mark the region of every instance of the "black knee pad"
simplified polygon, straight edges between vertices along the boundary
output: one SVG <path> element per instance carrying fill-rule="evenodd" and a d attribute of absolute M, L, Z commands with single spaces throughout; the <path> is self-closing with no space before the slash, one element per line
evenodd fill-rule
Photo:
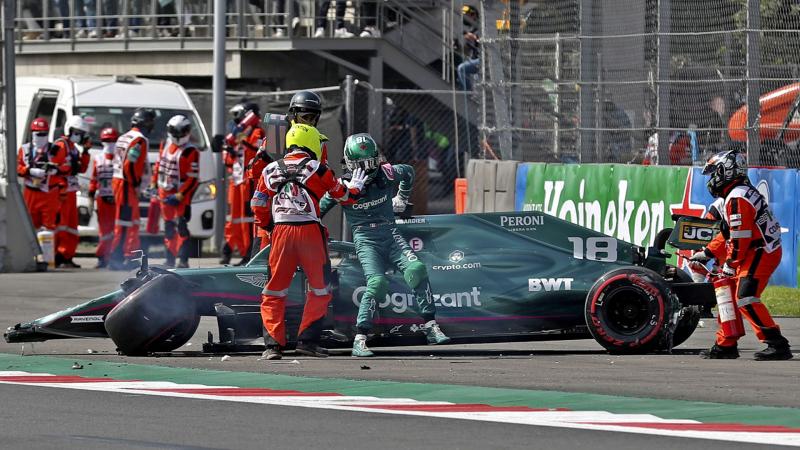
<path fill-rule="evenodd" d="M 335 280 L 334 275 L 332 271 L 330 261 L 329 261 L 324 265 L 323 266 L 323 273 L 324 281 L 326 285 L 332 285 Z"/>
<path fill-rule="evenodd" d="M 165 221 L 164 228 L 165 238 L 168 239 L 173 239 L 175 235 L 176 231 L 176 226 L 175 222 L 171 221 Z"/>
<path fill-rule="evenodd" d="M 185 218 L 181 217 L 178 221 L 177 227 L 177 231 L 180 236 L 186 238 L 190 237 L 187 220 Z"/>
<path fill-rule="evenodd" d="M 121 205 L 119 215 L 119 220 L 126 221 L 131 221 L 132 219 L 132 207 L 128 205 Z"/>
<path fill-rule="evenodd" d="M 749 278 L 744 278 L 739 281 L 738 292 L 738 298 L 751 297 L 755 297 L 758 289 L 759 281 L 758 279 L 747 277 Z"/>

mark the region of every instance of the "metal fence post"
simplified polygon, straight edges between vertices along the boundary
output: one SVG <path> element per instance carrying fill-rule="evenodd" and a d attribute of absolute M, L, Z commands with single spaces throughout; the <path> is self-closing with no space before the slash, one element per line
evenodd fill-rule
<path fill-rule="evenodd" d="M 670 119 L 670 84 L 671 58 L 670 38 L 671 28 L 671 0 L 658 0 L 658 23 L 657 28 L 658 32 L 657 43 L 658 60 L 657 67 L 657 109 L 656 122 L 658 141 L 658 152 L 659 164 L 664 165 L 670 161 L 669 157 L 670 131 L 671 126 Z"/>
<path fill-rule="evenodd" d="M 5 112 L 6 179 L 7 183 L 5 199 L 6 245 L 5 251 L 0 256 L 0 270 L 7 271 L 21 271 L 31 269 L 34 264 L 34 258 L 41 253 L 34 229 L 24 201 L 16 173 L 17 155 L 16 128 L 16 114 L 15 55 L 14 40 L 15 36 L 16 0 L 3 0 L 3 52 L 2 69 L 3 83 L 2 88 Z M 9 223 L 21 226 L 22 230 L 12 228 Z M 26 246 L 17 240 L 23 236 Z"/>
<path fill-rule="evenodd" d="M 225 91 L 226 87 L 225 70 L 226 5 L 226 0 L 214 0 L 214 9 L 213 24 L 214 28 L 213 41 L 213 62 L 214 68 L 212 84 L 213 89 L 212 98 L 212 118 L 213 138 L 216 150 L 220 150 L 225 132 Z M 223 152 L 217 153 L 217 169 L 216 174 L 217 186 L 215 206 L 215 242 L 216 248 L 219 252 L 224 246 L 224 231 L 227 199 L 225 173 L 225 167 L 223 161 Z"/>
<path fill-rule="evenodd" d="M 580 34 L 579 38 L 580 46 L 580 126 L 580 162 L 585 163 L 593 162 L 595 157 L 595 133 L 593 129 L 595 122 L 595 93 L 593 84 L 596 80 L 596 55 L 594 49 L 594 33 L 593 0 L 580 0 Z"/>
<path fill-rule="evenodd" d="M 346 75 L 345 80 L 345 128 L 347 137 L 353 133 L 353 122 L 354 86 L 354 80 L 352 75 Z"/>
<path fill-rule="evenodd" d="M 95 0 L 95 25 L 94 29 L 97 35 L 97 38 L 105 37 L 103 35 L 102 29 L 104 22 L 103 16 L 105 12 L 102 7 L 102 3 L 101 0 Z M 88 27 L 88 19 L 87 21 L 87 29 Z"/>
<path fill-rule="evenodd" d="M 368 119 L 368 131 L 375 141 L 382 144 L 383 142 L 383 96 L 379 90 L 383 88 L 383 58 L 379 56 L 370 57 L 370 79 L 369 84 L 372 86 L 365 86 L 369 91 L 369 99 L 370 105 Z"/>
<path fill-rule="evenodd" d="M 354 80 L 352 75 L 346 75 L 344 88 L 345 95 L 344 99 L 345 115 L 345 139 L 353 134 L 353 122 L 354 92 Z M 351 232 L 342 208 L 340 208 L 341 218 L 341 235 L 343 241 L 351 241 Z"/>
<path fill-rule="evenodd" d="M 746 91 L 747 103 L 747 144 L 748 164 L 753 165 L 760 165 L 762 161 L 760 147 L 760 132 L 759 128 L 760 116 L 760 76 L 761 54 L 759 35 L 761 25 L 759 5 L 759 0 L 747 0 L 746 71 L 747 87 Z"/>

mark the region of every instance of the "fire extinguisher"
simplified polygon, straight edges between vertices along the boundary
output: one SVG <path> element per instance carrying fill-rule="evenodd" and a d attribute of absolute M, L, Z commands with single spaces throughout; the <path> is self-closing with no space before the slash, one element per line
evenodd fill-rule
<path fill-rule="evenodd" d="M 713 282 L 718 308 L 718 319 L 722 333 L 727 338 L 738 338 L 745 335 L 744 327 L 742 317 L 736 302 L 736 280 L 732 277 L 720 277 Z"/>
<path fill-rule="evenodd" d="M 225 143 L 229 146 L 234 147 L 236 143 L 237 136 L 236 135 L 250 128 L 256 127 L 260 121 L 259 117 L 253 111 L 249 111 L 242 119 L 233 131 L 227 134 L 225 138 Z"/>
<path fill-rule="evenodd" d="M 161 203 L 156 190 L 152 190 L 150 193 L 150 200 L 146 225 L 146 232 L 149 234 L 158 234 L 159 232 L 161 215 Z"/>

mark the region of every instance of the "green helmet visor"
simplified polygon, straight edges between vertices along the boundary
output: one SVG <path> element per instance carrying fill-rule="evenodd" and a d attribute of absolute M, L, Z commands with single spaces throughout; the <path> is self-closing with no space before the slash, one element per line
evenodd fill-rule
<path fill-rule="evenodd" d="M 358 168 L 362 169 L 368 174 L 374 171 L 379 168 L 380 164 L 380 158 L 368 158 L 370 159 L 354 160 L 346 160 L 346 166 L 348 170 L 353 171 Z"/>

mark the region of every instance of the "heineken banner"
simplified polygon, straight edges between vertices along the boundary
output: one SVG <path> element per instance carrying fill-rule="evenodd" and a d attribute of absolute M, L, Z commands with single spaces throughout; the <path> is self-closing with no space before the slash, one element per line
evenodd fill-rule
<path fill-rule="evenodd" d="M 538 210 L 644 247 L 651 245 L 656 234 L 661 229 L 673 226 L 672 214 L 703 216 L 713 200 L 705 187 L 706 179 L 699 168 L 683 167 L 616 165 L 605 164 L 591 165 L 573 165 L 525 163 L 518 166 L 515 205 L 517 210 Z M 797 241 L 800 235 L 797 225 L 800 221 L 800 212 L 796 211 L 796 193 L 800 191 L 800 177 L 797 170 L 749 169 L 750 180 L 769 200 L 775 214 L 782 226 L 784 252 L 782 264 L 773 276 L 771 283 L 797 287 Z"/>

